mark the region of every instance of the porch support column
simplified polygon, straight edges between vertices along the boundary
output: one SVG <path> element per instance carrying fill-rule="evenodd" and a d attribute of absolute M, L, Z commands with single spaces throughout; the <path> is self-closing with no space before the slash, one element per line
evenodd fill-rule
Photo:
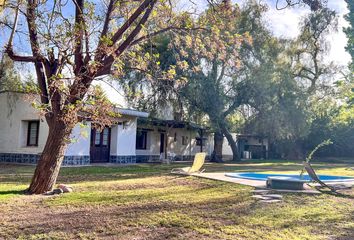
<path fill-rule="evenodd" d="M 169 128 L 167 123 L 166 125 L 166 132 L 164 142 L 165 148 L 164 146 L 165 154 L 164 152 L 165 158 L 166 159 L 168 158 L 167 153 L 168 142 L 169 132 Z"/>
<path fill-rule="evenodd" d="M 203 129 L 200 129 L 200 135 L 201 141 L 200 152 L 203 152 Z"/>

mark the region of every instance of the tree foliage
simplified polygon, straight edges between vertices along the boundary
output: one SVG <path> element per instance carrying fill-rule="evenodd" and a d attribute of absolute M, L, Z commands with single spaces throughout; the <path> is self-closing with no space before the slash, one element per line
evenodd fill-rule
<path fill-rule="evenodd" d="M 345 0 L 345 1 L 347 4 L 349 11 L 349 13 L 344 17 L 348 22 L 350 25 L 346 28 L 344 28 L 344 31 L 348 39 L 348 43 L 347 44 L 346 49 L 351 56 L 351 70 L 353 73 L 354 69 L 354 2 L 350 0 Z"/>
<path fill-rule="evenodd" d="M 307 136 L 314 116 L 311 112 L 311 104 L 316 101 L 331 90 L 331 80 L 336 68 L 334 64 L 325 60 L 329 47 L 326 37 L 329 32 L 336 30 L 336 17 L 334 12 L 328 9 L 324 9 L 311 13 L 303 19 L 300 36 L 293 40 L 287 40 L 276 38 L 270 33 L 262 19 L 262 15 L 266 11 L 265 7 L 250 1 L 241 8 L 236 6 L 229 16 L 237 16 L 230 19 L 224 10 L 211 8 L 192 25 L 202 28 L 198 31 L 185 32 L 180 35 L 166 35 L 151 42 L 157 55 L 157 61 L 163 69 L 173 72 L 174 78 L 169 81 L 150 81 L 157 76 L 150 75 L 148 79 L 143 73 L 139 79 L 135 77 L 141 73 L 136 71 L 123 81 L 126 88 L 132 94 L 130 99 L 137 103 L 139 107 L 156 107 L 160 105 L 150 103 L 169 100 L 177 105 L 178 110 L 189 116 L 193 113 L 205 114 L 214 130 L 222 132 L 228 139 L 231 146 L 237 147 L 230 136 L 230 132 L 256 133 L 262 136 L 267 136 L 270 140 L 291 147 L 281 152 L 289 152 L 296 158 L 303 156 L 305 150 L 300 142 Z M 222 16 L 218 16 L 218 12 L 222 12 Z M 219 5 L 223 8 L 228 5 Z"/>
<path fill-rule="evenodd" d="M 228 0 L 207 10 L 196 20 L 190 19 L 184 23 L 193 26 L 193 30 L 176 35 L 171 34 L 159 39 L 155 39 L 153 43 L 157 54 L 160 67 L 173 77 L 168 81 L 146 82 L 146 73 L 140 82 L 134 79 L 139 73 L 134 72 L 128 83 L 128 88 L 140 87 L 142 93 L 138 98 L 138 102 L 150 103 L 156 99 L 161 99 L 161 93 L 166 93 L 172 101 L 178 103 L 180 113 L 188 109 L 187 113 L 201 113 L 206 114 L 214 129 L 221 132 L 228 138 L 229 142 L 234 149 L 234 158 L 237 159 L 235 142 L 230 133 L 226 118 L 231 114 L 241 105 L 244 98 L 245 78 L 240 76 L 243 60 L 240 55 L 241 48 L 250 48 L 253 40 L 244 24 L 248 21 L 260 21 L 260 15 L 264 10 L 264 6 L 255 5 L 241 10 L 238 5 L 232 5 Z M 156 74 L 152 79 L 156 79 Z M 152 87 L 146 88 L 147 85 Z"/>
<path fill-rule="evenodd" d="M 0 64 L 0 91 L 13 90 L 15 91 L 18 90 L 21 84 L 21 80 L 14 67 L 13 61 L 10 59 L 5 55 L 3 55 Z"/>

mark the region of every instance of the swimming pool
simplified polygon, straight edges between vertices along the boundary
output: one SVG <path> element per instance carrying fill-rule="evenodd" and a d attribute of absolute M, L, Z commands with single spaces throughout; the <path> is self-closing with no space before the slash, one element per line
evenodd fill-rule
<path fill-rule="evenodd" d="M 240 178 L 254 180 L 259 180 L 266 181 L 268 177 L 279 177 L 283 179 L 295 180 L 299 180 L 310 181 L 311 179 L 307 174 L 303 175 L 301 179 L 298 173 L 298 175 L 284 174 L 267 174 L 251 172 L 244 172 L 242 173 L 226 173 L 225 176 L 237 178 Z M 322 181 L 327 182 L 337 182 L 350 181 L 354 181 L 354 177 L 344 176 L 340 176 L 322 175 L 318 175 L 318 176 Z"/>

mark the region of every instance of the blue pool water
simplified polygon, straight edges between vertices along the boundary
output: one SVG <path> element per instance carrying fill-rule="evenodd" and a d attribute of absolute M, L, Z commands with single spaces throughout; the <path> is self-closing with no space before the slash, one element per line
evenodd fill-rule
<path fill-rule="evenodd" d="M 298 175 L 284 174 L 267 174 L 251 172 L 244 172 L 242 173 L 226 173 L 225 176 L 237 178 L 240 178 L 254 180 L 261 180 L 266 181 L 268 177 L 279 177 L 294 180 L 302 180 L 309 181 L 311 180 L 309 176 L 307 175 L 303 175 L 301 179 L 298 173 Z M 350 181 L 354 181 L 354 177 L 342 176 L 321 175 L 317 175 L 322 181 L 327 182 L 335 182 Z"/>

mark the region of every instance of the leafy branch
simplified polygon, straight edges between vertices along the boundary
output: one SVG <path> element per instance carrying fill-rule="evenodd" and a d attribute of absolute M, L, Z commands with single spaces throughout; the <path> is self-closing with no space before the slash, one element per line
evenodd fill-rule
<path fill-rule="evenodd" d="M 325 146 L 333 144 L 334 143 L 330 140 L 332 139 L 328 139 L 324 141 L 319 144 L 310 152 L 305 161 L 307 163 L 309 163 L 312 159 L 313 156 L 316 151 Z M 303 168 L 300 174 L 300 179 L 303 176 L 304 170 Z"/>

